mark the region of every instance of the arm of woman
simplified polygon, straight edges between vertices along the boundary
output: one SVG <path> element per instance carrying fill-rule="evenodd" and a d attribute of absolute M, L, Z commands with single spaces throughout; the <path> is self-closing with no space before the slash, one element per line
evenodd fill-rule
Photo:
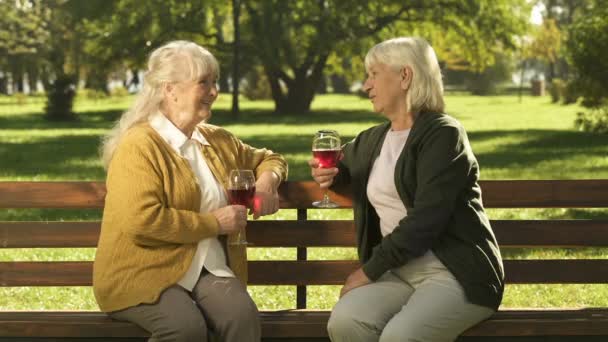
<path fill-rule="evenodd" d="M 287 178 L 288 168 L 287 163 L 281 155 L 264 148 L 260 149 L 252 147 L 233 136 L 234 141 L 237 147 L 237 162 L 240 167 L 254 170 L 256 177 L 256 192 L 252 211 L 255 220 L 261 216 L 272 214 L 278 211 L 279 205 L 278 186 Z"/>
<path fill-rule="evenodd" d="M 104 209 L 104 220 L 112 221 L 110 226 L 119 228 L 137 244 L 148 246 L 156 246 L 168 244 L 180 244 L 195 243 L 200 240 L 218 235 L 219 223 L 212 213 L 202 214 L 194 211 L 177 209 L 168 207 L 163 189 L 162 175 L 150 156 L 135 140 L 125 137 L 125 141 L 118 147 L 108 170 L 106 205 Z"/>
<path fill-rule="evenodd" d="M 400 266 L 412 259 L 420 256 L 427 252 L 445 229 L 454 209 L 456 202 L 464 189 L 469 182 L 474 161 L 464 130 L 461 126 L 447 125 L 435 129 L 420 148 L 417 164 L 417 185 L 413 208 L 408 208 L 408 215 L 401 220 L 393 232 L 384 237 L 379 245 L 374 248 L 371 258 L 363 266 L 363 271 L 372 280 L 379 278 L 383 273 L 392 268 Z"/>

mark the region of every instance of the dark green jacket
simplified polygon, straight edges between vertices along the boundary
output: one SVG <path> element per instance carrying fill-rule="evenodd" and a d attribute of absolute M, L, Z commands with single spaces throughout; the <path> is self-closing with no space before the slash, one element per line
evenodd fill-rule
<path fill-rule="evenodd" d="M 348 184 L 352 187 L 354 203 L 354 217 L 357 230 L 359 257 L 365 273 L 371 280 L 375 280 L 388 270 L 401 266 L 431 250 L 455 276 L 463 287 L 469 302 L 496 309 L 501 302 L 504 286 L 504 274 L 499 248 L 482 205 L 480 188 L 477 182 L 479 175 L 478 164 L 473 154 L 464 128 L 453 118 L 445 114 L 425 113 L 419 115 L 415 121 L 403 150 L 397 162 L 394 177 L 397 191 L 407 210 L 407 214 L 392 233 L 383 238 L 380 232 L 379 217 L 367 198 L 366 189 L 371 167 L 379 154 L 386 134 L 390 127 L 389 122 L 371 128 L 362 132 L 351 142 L 344 146 L 344 157 L 339 165 L 340 171 L 333 185 Z"/>

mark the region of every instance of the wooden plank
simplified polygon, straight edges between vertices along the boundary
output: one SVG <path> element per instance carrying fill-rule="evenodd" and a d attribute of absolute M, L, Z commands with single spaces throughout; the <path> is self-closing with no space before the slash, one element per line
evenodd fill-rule
<path fill-rule="evenodd" d="M 360 265 L 357 261 L 343 261 L 249 261 L 249 284 L 254 285 L 341 285 L 348 275 Z M 552 284 L 568 283 L 573 284 L 608 284 L 608 260 L 591 259 L 587 260 L 505 260 L 506 283 L 517 284 L 541 283 Z M 92 262 L 0 262 L 0 286 L 10 287 L 23 286 L 90 286 L 92 282 Z"/>
<path fill-rule="evenodd" d="M 0 182 L 0 208 L 102 208 L 106 190 L 103 182 L 70 181 L 52 182 L 35 182 L 21 181 L 19 182 Z"/>
<path fill-rule="evenodd" d="M 608 207 L 608 180 L 596 180 L 591 179 L 587 180 L 495 180 L 481 181 L 483 203 L 487 207 L 514 208 L 599 208 Z"/>
<path fill-rule="evenodd" d="M 491 224 L 497 239 L 499 246 L 504 247 L 597 247 L 608 246 L 608 220 L 492 220 Z"/>
<path fill-rule="evenodd" d="M 81 337 L 100 338 L 139 337 L 149 337 L 149 333 L 132 323 L 119 321 L 112 319 L 104 313 L 91 311 L 74 311 L 76 312 L 62 311 L 59 312 L 53 311 L 15 312 L 3 311 L 0 314 L 0 336 L 11 337 Z"/>
<path fill-rule="evenodd" d="M 98 242 L 101 222 L 97 221 L 84 221 L 64 222 L 60 221 L 42 222 L 37 221 L 31 222 L 0 222 L 0 248 L 24 248 L 41 247 L 45 248 L 62 247 L 72 248 L 85 247 L 96 247 Z"/>
<path fill-rule="evenodd" d="M 544 310 L 516 310 L 500 311 L 496 313 L 489 319 L 471 328 L 463 333 L 462 336 L 595 336 L 608 335 L 608 310 L 604 309 L 558 310 Z"/>
<path fill-rule="evenodd" d="M 608 180 L 509 180 L 481 181 L 480 185 L 482 189 L 484 205 L 489 208 L 546 208 L 550 207 L 563 208 L 599 208 L 608 207 Z M 0 182 L 0 208 L 102 208 L 105 194 L 105 187 L 103 182 Z M 321 198 L 323 193 L 315 182 L 309 181 L 302 182 L 287 182 L 281 185 L 279 192 L 281 200 L 281 208 L 312 208 L 312 202 Z M 347 208 L 352 205 L 349 194 L 346 190 L 339 193 L 330 192 L 331 198 L 343 207 Z"/>
<path fill-rule="evenodd" d="M 501 247 L 593 247 L 608 246 L 608 220 L 492 220 L 491 224 Z M 306 221 L 262 221 L 249 221 L 247 227 L 251 247 L 354 247 L 356 243 L 356 235 L 353 222 L 340 220 Z M 100 229 L 100 221 L 82 221 L 80 222 L 0 222 L 0 248 L 63 247 L 96 247 Z"/>
<path fill-rule="evenodd" d="M 585 309 L 581 310 L 506 310 L 497 312 L 489 319 L 464 332 L 461 336 L 486 336 L 490 337 L 505 336 L 595 336 L 608 335 L 608 310 Z M 124 337 L 136 338 L 150 336 L 147 332 L 133 324 L 110 319 L 106 314 L 92 311 L 63 312 L 45 311 L 43 312 L 0 312 L 0 336 L 13 337 L 79 337 L 83 338 Z M 265 338 L 318 338 L 327 337 L 327 323 L 330 311 L 310 311 L 287 310 L 283 311 L 261 311 L 262 335 Z"/>
<path fill-rule="evenodd" d="M 608 260 L 596 259 L 573 260 L 505 260 L 505 282 L 512 284 L 545 283 L 548 284 L 603 284 L 608 283 Z"/>

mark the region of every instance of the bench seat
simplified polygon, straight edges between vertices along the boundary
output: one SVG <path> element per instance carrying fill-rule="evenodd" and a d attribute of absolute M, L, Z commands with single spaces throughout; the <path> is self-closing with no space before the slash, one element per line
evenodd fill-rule
<path fill-rule="evenodd" d="M 145 331 L 133 324 L 113 320 L 103 313 L 91 311 L 0 311 L 0 336 L 90 338 L 143 338 L 149 335 Z M 608 335 L 608 309 L 552 310 L 503 310 L 496 313 L 488 320 L 465 332 L 463 336 L 541 336 L 575 336 Z M 326 326 L 330 311 L 294 310 L 261 312 L 262 322 L 262 333 L 264 338 L 327 338 Z"/>
<path fill-rule="evenodd" d="M 247 227 L 247 238 L 255 247 L 270 248 L 284 247 L 296 249 L 296 260 L 249 260 L 249 285 L 287 285 L 296 287 L 295 310 L 262 311 L 262 335 L 265 342 L 291 341 L 298 342 L 328 341 L 326 327 L 330 311 L 307 310 L 307 285 L 341 285 L 349 274 L 360 265 L 354 260 L 308 260 L 308 248 L 339 247 L 353 247 L 357 244 L 353 220 L 317 220 L 308 218 L 311 202 L 322 197 L 321 189 L 314 182 L 287 182 L 279 189 L 282 209 L 295 209 L 297 219 L 250 221 Z M 565 310 L 549 308 L 501 310 L 489 319 L 466 331 L 458 341 L 526 342 L 533 341 L 553 342 L 608 341 L 608 307 Z M 99 341 L 146 341 L 147 333 L 133 324 L 111 320 L 106 314 L 92 311 L 0 311 L 0 342 Z M 481 182 L 485 208 L 608 208 L 608 180 L 506 180 Z M 502 249 L 555 248 L 608 248 L 608 219 L 603 215 L 574 217 L 527 219 L 491 219 L 493 229 Z M 0 182 L 0 208 L 73 209 L 102 209 L 104 204 L 105 188 L 102 182 Z M 99 221 L 0 221 L 0 248 L 94 248 L 97 244 L 101 225 Z M 510 258 L 504 261 L 507 284 L 608 284 L 608 259 L 589 258 L 531 259 Z M 92 264 L 91 260 L 73 261 L 7 261 L 0 262 L 0 287 L 45 286 L 90 286 L 92 282 Z M 348 192 L 331 192 L 332 199 L 345 208 L 353 206 Z"/>

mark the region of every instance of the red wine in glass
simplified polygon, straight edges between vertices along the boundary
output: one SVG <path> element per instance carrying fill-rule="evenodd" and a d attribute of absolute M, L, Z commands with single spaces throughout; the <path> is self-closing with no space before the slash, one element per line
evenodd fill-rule
<path fill-rule="evenodd" d="M 336 167 L 338 158 L 341 150 L 339 149 L 334 149 L 332 150 L 313 150 L 313 156 L 319 163 L 319 167 L 324 168 L 331 168 Z"/>
<path fill-rule="evenodd" d="M 228 182 L 228 187 L 227 191 L 230 204 L 235 205 L 242 205 L 249 208 L 253 208 L 253 201 L 256 189 L 255 176 L 252 170 L 243 170 L 235 169 L 230 172 Z M 230 244 L 241 245 L 247 245 L 248 243 L 244 238 L 244 234 L 242 230 L 237 235 L 237 241 Z"/>
<path fill-rule="evenodd" d="M 318 161 L 320 168 L 332 168 L 336 166 L 341 150 L 341 142 L 339 134 L 334 130 L 320 130 L 314 135 L 312 147 L 313 158 Z M 330 200 L 329 196 L 326 189 L 322 200 L 313 202 L 313 206 L 320 208 L 335 208 L 339 206 L 338 204 Z"/>
<path fill-rule="evenodd" d="M 229 189 L 228 192 L 230 204 L 235 205 L 242 205 L 252 209 L 254 195 L 256 191 L 256 187 L 254 186 L 250 188 L 238 189 Z"/>

